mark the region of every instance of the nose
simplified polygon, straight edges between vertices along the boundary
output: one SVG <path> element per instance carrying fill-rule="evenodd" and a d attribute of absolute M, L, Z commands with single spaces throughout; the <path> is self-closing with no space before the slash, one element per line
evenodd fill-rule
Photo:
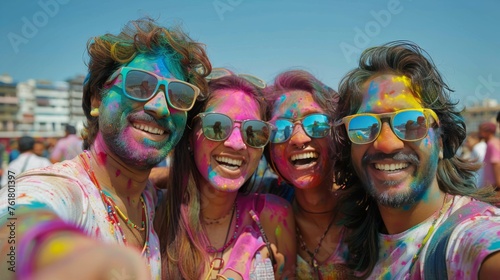
<path fill-rule="evenodd" d="M 397 137 L 392 130 L 388 122 L 384 122 L 382 125 L 381 131 L 378 137 L 373 143 L 374 148 L 384 153 L 389 154 L 404 148 L 404 142 Z"/>
<path fill-rule="evenodd" d="M 235 150 L 243 150 L 247 148 L 247 147 L 243 140 L 242 135 L 240 131 L 240 127 L 235 125 L 233 128 L 231 133 L 229 137 L 224 142 L 224 146 L 227 147 L 231 148 Z"/>
<path fill-rule="evenodd" d="M 302 125 L 299 124 L 299 123 L 295 123 L 293 129 L 289 144 L 294 145 L 299 148 L 304 146 L 305 144 L 310 142 L 312 139 L 307 135 L 303 129 Z"/>
<path fill-rule="evenodd" d="M 151 112 L 156 115 L 157 118 L 159 119 L 167 117 L 171 114 L 170 113 L 167 103 L 166 96 L 164 91 L 161 87 L 157 92 L 153 97 L 153 98 L 146 102 L 144 106 L 144 110 Z"/>

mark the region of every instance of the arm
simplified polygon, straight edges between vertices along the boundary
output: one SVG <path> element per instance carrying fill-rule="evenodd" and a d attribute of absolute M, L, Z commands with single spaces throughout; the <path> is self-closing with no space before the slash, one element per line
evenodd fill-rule
<path fill-rule="evenodd" d="M 50 177 L 51 183 L 45 182 L 39 177 L 34 176 L 30 177 L 26 176 L 0 191 L 0 237 L 6 237 L 7 242 L 0 242 L 0 255 L 9 256 L 12 262 L 0 262 L 0 279 L 18 279 L 23 272 L 32 272 L 36 279 L 70 279 L 72 275 L 88 279 L 98 279 L 117 271 L 118 260 L 128 263 L 127 267 L 118 269 L 143 275 L 145 267 L 144 261 L 134 264 L 130 260 L 141 260 L 140 254 L 130 249 L 114 245 L 106 245 L 88 236 L 75 226 L 81 224 L 84 201 L 78 190 L 77 182 L 54 176 Z"/>
<path fill-rule="evenodd" d="M 493 280 L 498 279 L 498 275 L 500 275 L 500 252 L 496 251 L 498 252 L 493 253 L 486 258 L 483 262 L 480 268 L 479 272 L 478 279 L 485 280 Z"/>
<path fill-rule="evenodd" d="M 492 164 L 493 171 L 495 178 L 495 184 L 497 188 L 500 188 L 500 162 L 497 162 Z"/>
<path fill-rule="evenodd" d="M 295 222 L 292 209 L 289 203 L 285 200 L 275 195 L 267 194 L 266 197 L 266 204 L 260 215 L 263 228 L 268 235 L 269 240 L 276 248 L 275 254 L 277 262 L 276 269 L 276 279 L 290 279 L 295 275 L 296 255 Z"/>
<path fill-rule="evenodd" d="M 20 207 L 15 210 L 20 213 L 17 220 L 17 226 L 20 230 L 13 239 L 15 243 L 3 245 L 0 251 L 2 255 L 16 254 L 13 262 L 2 262 L 0 269 L 0 275 L 2 279 L 10 279 L 23 278 L 30 275 L 35 279 L 70 279 L 74 278 L 89 279 L 109 279 L 116 275 L 134 275 L 141 279 L 149 279 L 148 272 L 139 253 L 131 249 L 114 245 L 103 244 L 86 236 L 81 232 L 71 229 L 73 227 L 59 219 L 53 212 L 47 210 L 33 209 L 29 207 Z M 50 230 L 48 224 L 59 225 L 57 230 Z M 0 231 L 1 235 L 7 234 L 4 229 L 9 229 L 4 224 Z M 41 225 L 47 225 L 47 230 L 44 231 Z"/>

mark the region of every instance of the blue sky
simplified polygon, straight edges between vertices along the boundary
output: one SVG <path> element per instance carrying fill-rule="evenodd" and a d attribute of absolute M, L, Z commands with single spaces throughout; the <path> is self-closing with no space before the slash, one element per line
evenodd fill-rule
<path fill-rule="evenodd" d="M 342 76 L 355 66 L 362 49 L 395 40 L 411 40 L 427 50 L 450 86 L 455 90 L 455 95 L 462 105 L 469 106 L 486 98 L 500 99 L 500 1 L 492 0 L 477 1 L 385 0 L 381 1 L 365 0 L 320 0 L 316 1 L 296 0 L 192 0 L 177 1 L 87 0 L 16 0 L 1 2 L 0 33 L 0 74 L 8 73 L 18 82 L 32 78 L 60 81 L 86 72 L 86 44 L 89 38 L 109 32 L 117 33 L 128 20 L 149 16 L 157 19 L 160 24 L 168 26 L 179 25 L 194 39 L 206 44 L 208 53 L 214 67 L 227 67 L 237 72 L 253 74 L 269 82 L 280 72 L 291 69 L 303 69 L 311 72 L 326 84 L 336 89 Z"/>

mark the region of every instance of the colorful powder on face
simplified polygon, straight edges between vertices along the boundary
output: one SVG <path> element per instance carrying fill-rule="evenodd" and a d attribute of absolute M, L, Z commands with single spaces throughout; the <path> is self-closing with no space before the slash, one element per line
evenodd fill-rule
<path fill-rule="evenodd" d="M 104 152 L 98 152 L 97 155 L 97 163 L 100 165 L 105 165 L 107 161 L 107 154 Z"/>

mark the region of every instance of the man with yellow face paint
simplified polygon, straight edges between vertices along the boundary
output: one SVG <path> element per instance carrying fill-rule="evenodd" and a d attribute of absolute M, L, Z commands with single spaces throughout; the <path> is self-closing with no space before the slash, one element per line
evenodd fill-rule
<path fill-rule="evenodd" d="M 357 275 L 373 279 L 446 279 L 469 278 L 490 279 L 500 274 L 500 239 L 500 210 L 488 203 L 497 202 L 492 187 L 478 191 L 475 185 L 474 172 L 479 166 L 461 160 L 455 153 L 465 138 L 466 134 L 464 120 L 449 95 L 450 91 L 432 61 L 420 47 L 408 42 L 393 42 L 382 46 L 368 49 L 361 55 L 359 66 L 344 77 L 339 88 L 340 100 L 337 118 L 339 141 L 333 145 L 338 149 L 338 159 L 335 163 L 336 182 L 346 182 L 345 193 L 339 207 L 345 218 L 345 226 L 351 230 L 347 241 L 349 250 L 348 265 Z"/>

